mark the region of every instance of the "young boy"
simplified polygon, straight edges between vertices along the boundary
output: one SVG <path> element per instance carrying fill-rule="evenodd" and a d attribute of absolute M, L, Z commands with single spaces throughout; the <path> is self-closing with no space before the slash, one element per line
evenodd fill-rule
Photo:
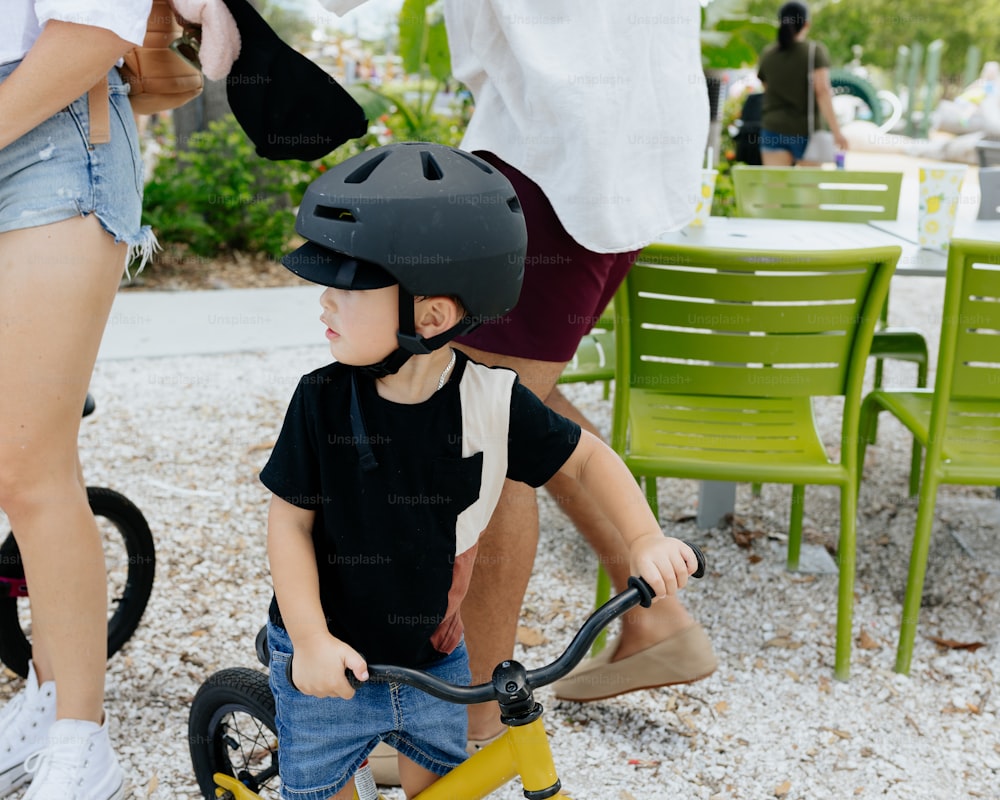
<path fill-rule="evenodd" d="M 353 791 L 353 774 L 380 740 L 399 751 L 400 779 L 411 797 L 466 757 L 466 709 L 396 684 L 365 682 L 355 693 L 345 677 L 346 668 L 366 682 L 366 660 L 422 668 L 453 682 L 469 682 L 459 609 L 473 567 L 478 536 L 488 523 L 506 477 L 539 487 L 560 469 L 580 479 L 629 542 L 632 572 L 647 579 L 659 598 L 677 592 L 697 566 L 693 552 L 679 540 L 665 537 L 631 474 L 606 444 L 545 407 L 509 370 L 483 367 L 445 344 L 487 318 L 503 314 L 516 303 L 521 284 L 526 236 L 520 206 L 508 180 L 486 162 L 456 149 L 424 143 L 404 143 L 367 151 L 331 169 L 309 186 L 295 226 L 308 242 L 283 260 L 298 275 L 323 285 L 321 317 L 335 362 L 302 377 L 261 480 L 273 492 L 268 521 L 268 549 L 275 595 L 270 611 L 271 683 L 276 700 L 283 797 L 301 800 L 348 799 Z M 284 673 L 293 649 L 295 654 L 291 684 Z"/>

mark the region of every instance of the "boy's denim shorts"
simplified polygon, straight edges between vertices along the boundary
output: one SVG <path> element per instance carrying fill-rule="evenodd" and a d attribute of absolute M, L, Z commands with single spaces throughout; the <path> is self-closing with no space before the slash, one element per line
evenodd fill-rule
<path fill-rule="evenodd" d="M 124 85 L 117 70 L 112 68 L 108 75 L 109 94 L 110 143 L 89 145 L 90 119 L 87 95 L 82 96 L 0 151 L 0 233 L 50 224 L 79 216 L 94 214 L 116 242 L 124 241 L 130 245 L 130 255 L 148 256 L 155 243 L 151 230 L 141 227 L 143 167 L 138 144 L 138 133 L 128 97 L 128 86 Z M 7 79 L 20 62 L 0 64 L 0 83 Z"/>
<path fill-rule="evenodd" d="M 782 134 L 761 128 L 759 136 L 760 150 L 765 151 L 787 151 L 791 153 L 794 160 L 799 161 L 802 157 L 808 144 L 808 136 Z"/>
<path fill-rule="evenodd" d="M 465 706 L 436 699 L 417 689 L 396 682 L 366 681 L 351 699 L 318 698 L 301 693 L 290 685 L 286 676 L 286 668 L 292 648 L 287 631 L 268 623 L 268 643 L 271 651 L 270 686 L 275 698 L 282 797 L 288 800 L 326 800 L 345 785 L 379 741 L 384 741 L 414 762 L 436 774 L 443 775 L 466 759 L 467 715 Z M 428 672 L 453 683 L 468 685 L 470 676 L 467 652 L 463 643 L 451 653 L 427 668 Z"/>

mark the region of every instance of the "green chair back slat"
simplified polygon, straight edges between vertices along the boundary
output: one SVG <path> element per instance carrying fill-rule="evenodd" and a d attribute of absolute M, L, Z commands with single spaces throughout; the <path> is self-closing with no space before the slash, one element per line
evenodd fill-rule
<path fill-rule="evenodd" d="M 668 430 L 662 430 L 653 448 L 688 448 L 694 450 L 715 450 L 719 452 L 744 453 L 751 457 L 804 452 L 805 448 L 801 439 L 787 436 L 776 436 L 769 438 L 758 436 L 747 436 L 741 439 L 739 432 L 721 431 L 715 437 L 709 434 L 688 432 L 672 433 Z M 666 424 L 671 420 L 666 418 L 662 421 Z"/>
<path fill-rule="evenodd" d="M 976 400 L 966 401 L 954 398 L 949 408 L 948 427 L 969 427 L 1000 428 L 1000 409 L 994 409 L 989 406 L 984 407 L 982 403 Z"/>
<path fill-rule="evenodd" d="M 724 339 L 725 357 L 731 364 L 746 365 L 754 362 L 782 368 L 788 365 L 813 365 L 830 364 L 840 366 L 850 350 L 852 340 L 842 331 L 832 331 L 827 335 L 817 335 L 812 333 L 771 335 L 727 334 Z M 721 353 L 719 332 L 707 330 L 695 331 L 662 330 L 655 328 L 644 328 L 633 338 L 633 346 L 651 353 L 670 353 L 670 360 L 685 359 L 700 361 L 718 361 Z"/>
<path fill-rule="evenodd" d="M 965 302 L 975 303 L 979 298 L 986 297 L 992 298 L 987 305 L 979 309 L 983 317 L 972 320 L 977 326 L 982 327 L 981 323 L 989 321 L 996 322 L 1000 316 L 1000 312 L 993 303 L 996 299 L 995 293 L 997 289 L 996 282 L 996 273 L 1000 268 L 996 263 L 991 263 L 985 260 L 977 261 L 971 265 L 965 273 L 964 288 L 967 296 Z M 990 257 L 997 258 L 995 254 Z"/>
<path fill-rule="evenodd" d="M 832 299 L 852 299 L 858 296 L 859 288 L 868 282 L 870 275 L 865 269 L 826 271 L 818 266 L 812 269 L 806 267 L 797 273 L 784 270 L 769 270 L 768 265 L 780 265 L 780 259 L 768 259 L 744 265 L 729 263 L 726 270 L 695 270 L 684 264 L 650 263 L 650 266 L 662 266 L 665 273 L 659 274 L 654 269 L 643 274 L 643 282 L 637 286 L 637 291 L 695 298 L 710 298 L 718 302 L 750 302 L 764 299 L 774 302 L 828 301 Z M 824 278 L 820 283 L 815 280 L 817 273 Z"/>
<path fill-rule="evenodd" d="M 793 348 L 798 336 L 815 340 L 822 336 L 839 336 L 854 330 L 858 314 L 857 303 L 830 302 L 825 304 L 778 302 L 760 304 L 721 302 L 709 304 L 677 298 L 665 299 L 648 296 L 638 296 L 633 306 L 640 319 L 651 321 L 644 324 L 644 330 L 652 332 L 676 331 L 711 334 L 717 337 L 727 335 L 781 335 Z M 675 320 L 669 325 L 658 324 L 657 319 Z"/>
<path fill-rule="evenodd" d="M 691 328 L 709 329 L 721 332 L 740 332 L 750 329 L 768 333 L 805 334 L 837 329 L 846 330 L 852 326 L 857 315 L 856 304 L 830 304 L 816 305 L 784 303 L 780 314 L 771 306 L 752 306 L 746 303 L 723 302 L 708 304 L 673 298 L 646 296 L 636 297 L 634 303 L 637 313 L 648 319 L 668 318 L 685 320 Z"/>
<path fill-rule="evenodd" d="M 958 438 L 950 435 L 948 439 L 947 448 L 949 455 L 956 454 L 952 457 L 964 459 L 974 458 L 978 460 L 984 458 L 991 460 L 995 465 L 1000 463 L 1000 459 L 997 452 L 998 438 L 994 437 L 986 439 L 977 437 L 978 431 L 970 431 L 968 437 Z"/>
<path fill-rule="evenodd" d="M 844 373 L 841 368 L 815 368 L 809 371 L 802 369 L 770 369 L 747 367 L 729 367 L 694 365 L 671 365 L 669 369 L 655 368 L 647 360 L 645 368 L 634 366 L 631 381 L 632 386 L 645 388 L 667 384 L 673 387 L 696 387 L 696 391 L 709 394 L 745 397 L 772 397 L 777 394 L 788 397 L 819 396 L 833 396 L 843 393 Z"/>
<path fill-rule="evenodd" d="M 956 357 L 960 365 L 964 362 L 980 362 L 994 365 L 1000 362 L 1000 328 L 985 329 L 978 327 L 966 330 L 965 335 L 959 339 L 956 350 Z"/>
<path fill-rule="evenodd" d="M 741 397 L 719 398 L 707 398 L 702 395 L 685 395 L 677 398 L 671 393 L 660 392 L 654 387 L 641 398 L 644 409 L 659 409 L 652 413 L 667 414 L 685 423 L 694 420 L 706 426 L 747 426 L 751 424 L 764 427 L 771 426 L 776 427 L 787 424 L 786 418 L 800 409 L 790 404 L 748 408 L 741 402 Z"/>
<path fill-rule="evenodd" d="M 738 215 L 744 217 L 819 220 L 845 222 L 866 222 L 872 220 L 893 220 L 897 218 L 903 173 L 853 170 L 828 170 L 806 167 L 766 167 L 737 165 L 732 170 Z"/>

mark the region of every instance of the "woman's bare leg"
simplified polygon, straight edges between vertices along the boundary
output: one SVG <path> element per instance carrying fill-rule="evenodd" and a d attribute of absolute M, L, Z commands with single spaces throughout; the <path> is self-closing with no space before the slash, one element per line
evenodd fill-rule
<path fill-rule="evenodd" d="M 774 151 L 762 151 L 761 156 L 763 166 L 794 166 L 794 161 L 791 152 L 784 150 L 778 150 Z"/>
<path fill-rule="evenodd" d="M 30 591 L 33 637 L 33 658 L 40 681 L 57 680 L 57 717 L 101 722 L 103 708 L 107 621 L 106 574 L 99 534 L 80 475 L 77 442 L 81 413 L 99 346 L 125 262 L 127 246 L 115 243 L 93 215 L 0 234 L 0 409 L 0 505 L 7 514 L 21 551 Z"/>
<path fill-rule="evenodd" d="M 438 775 L 426 769 L 404 756 L 398 755 L 398 762 L 401 785 L 407 797 L 412 798 L 439 779 Z"/>

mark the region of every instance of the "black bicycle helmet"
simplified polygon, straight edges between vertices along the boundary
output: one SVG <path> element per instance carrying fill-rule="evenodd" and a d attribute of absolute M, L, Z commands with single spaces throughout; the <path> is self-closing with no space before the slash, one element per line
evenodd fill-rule
<path fill-rule="evenodd" d="M 295 230 L 309 241 L 281 260 L 288 269 L 311 282 L 347 289 L 371 289 L 398 283 L 400 287 L 400 349 L 373 369 L 391 375 L 414 353 L 426 353 L 475 328 L 482 320 L 502 315 L 515 306 L 521 287 L 527 235 L 523 213 L 510 182 L 484 160 L 458 149 L 431 143 L 405 142 L 365 151 L 328 170 L 308 187 L 298 212 Z M 415 334 L 413 324 L 413 297 L 440 295 L 456 297 L 468 315 L 458 326 L 428 341 Z"/>

